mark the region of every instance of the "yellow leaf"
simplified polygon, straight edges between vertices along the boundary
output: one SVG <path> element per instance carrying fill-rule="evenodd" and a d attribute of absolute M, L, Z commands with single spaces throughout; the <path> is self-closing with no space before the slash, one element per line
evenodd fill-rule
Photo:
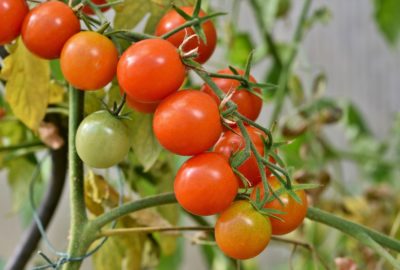
<path fill-rule="evenodd" d="M 60 103 L 64 100 L 65 88 L 53 80 L 50 82 L 49 97 L 49 104 L 55 104 Z"/>
<path fill-rule="evenodd" d="M 39 58 L 30 53 L 19 38 L 12 52 L 4 61 L 4 67 L 0 74 L 0 77 L 7 80 L 5 97 L 16 117 L 20 119 L 26 126 L 35 131 L 37 130 L 40 123 L 44 118 L 49 99 L 49 93 L 50 69 L 48 61 Z"/>

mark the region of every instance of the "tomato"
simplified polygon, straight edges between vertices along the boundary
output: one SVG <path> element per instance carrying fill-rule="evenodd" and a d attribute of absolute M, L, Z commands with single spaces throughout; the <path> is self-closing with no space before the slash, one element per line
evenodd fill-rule
<path fill-rule="evenodd" d="M 95 13 L 93 9 L 88 5 L 85 5 L 82 9 L 83 12 L 88 15 L 94 15 Z M 91 2 L 97 5 L 100 5 L 107 4 L 107 1 L 105 0 L 91 0 Z M 103 13 L 104 12 L 110 9 L 110 6 L 106 7 L 104 7 L 100 9 Z"/>
<path fill-rule="evenodd" d="M 59 1 L 49 1 L 38 5 L 28 13 L 23 23 L 22 30 L 22 38 L 26 46 L 31 52 L 44 59 L 53 59 L 58 58 L 64 45 L 69 38 L 80 31 L 80 22 L 70 7 L 64 3 Z"/>
<path fill-rule="evenodd" d="M 174 191 L 179 204 L 186 210 L 196 215 L 212 215 L 220 212 L 226 209 L 233 202 L 238 190 L 238 185 L 234 174 L 228 162 L 219 154 L 210 152 L 211 153 L 203 153 L 193 157 L 186 161 L 181 167 L 177 173 L 174 183 Z"/>
<path fill-rule="evenodd" d="M 0 106 L 0 119 L 1 119 L 6 116 L 7 113 L 6 112 L 5 108 L 1 108 Z"/>
<path fill-rule="evenodd" d="M 285 212 L 285 214 L 273 214 L 283 220 L 282 221 L 273 217 L 270 218 L 272 227 L 272 234 L 279 235 L 286 234 L 296 229 L 302 222 L 306 215 L 308 206 L 307 198 L 304 190 L 297 190 L 295 192 L 301 200 L 303 202 L 300 204 L 294 200 L 291 196 L 286 193 L 281 193 L 283 194 L 278 197 L 282 200 L 283 204 L 282 206 L 277 199 L 273 199 L 271 202 L 267 202 L 264 206 L 264 208 L 269 209 L 273 209 Z M 275 191 L 281 187 L 281 184 L 275 176 L 271 176 L 268 178 L 268 182 Z M 251 198 L 255 201 L 257 189 L 260 191 L 260 197 L 263 198 L 264 196 L 264 189 L 262 183 L 259 183 L 253 190 L 251 194 Z"/>
<path fill-rule="evenodd" d="M 218 217 L 215 227 L 215 237 L 218 247 L 227 255 L 232 258 L 242 260 L 252 258 L 258 255 L 265 249 L 269 242 L 271 237 L 271 225 L 268 217 L 266 217 L 256 211 L 248 201 L 241 200 L 235 202 Z"/>
<path fill-rule="evenodd" d="M 76 34 L 68 40 L 63 48 L 60 59 L 61 69 L 66 80 L 75 87 L 82 90 L 95 90 L 103 87 L 111 81 L 115 75 L 118 61 L 118 52 L 112 41 L 99 33 L 87 31 Z"/>
<path fill-rule="evenodd" d="M 262 107 L 262 99 L 259 97 L 253 94 L 247 89 L 242 89 L 238 90 L 241 85 L 239 81 L 233 79 L 219 78 L 212 78 L 215 84 L 223 91 L 227 93 L 233 89 L 237 89 L 233 95 L 232 100 L 238 107 L 238 112 L 253 121 L 257 119 L 261 111 Z M 220 101 L 209 85 L 204 84 L 201 89 L 203 91 L 211 95 L 219 105 Z M 233 73 L 229 68 L 218 71 L 217 73 L 220 74 L 232 75 Z M 251 76 L 250 75 L 249 81 L 256 83 L 255 79 Z M 242 75 L 244 74 L 244 70 L 238 70 L 238 73 Z M 261 93 L 260 89 L 256 88 L 255 91 Z"/>
<path fill-rule="evenodd" d="M 214 147 L 214 151 L 223 154 L 228 161 L 232 155 L 240 150 L 245 149 L 245 140 L 243 137 L 239 128 L 235 127 L 232 132 L 229 130 L 223 133 L 223 134 Z M 246 177 L 249 182 L 250 187 L 254 186 L 261 181 L 261 176 L 258 167 L 256 159 L 253 153 L 251 153 L 250 157 L 243 163 L 238 167 L 238 171 Z M 259 130 L 250 126 L 246 126 L 246 130 L 248 131 L 251 141 L 255 144 L 257 150 L 262 157 L 264 154 L 264 146 L 261 137 L 264 134 Z M 243 182 L 238 178 L 240 187 L 243 187 Z"/>
<path fill-rule="evenodd" d="M 156 137 L 162 146 L 175 154 L 184 155 L 193 155 L 201 153 L 212 147 L 217 141 L 222 132 L 222 127 L 218 107 L 211 97 L 204 93 L 194 90 L 183 90 L 175 93 L 163 100 L 157 108 L 154 115 L 153 124 L 153 129 Z"/>
<path fill-rule="evenodd" d="M 28 5 L 27 5 L 25 0 L 0 0 L 0 45 L 9 43 L 13 40 L 20 34 L 23 21 L 26 15 L 29 11 Z"/>
<path fill-rule="evenodd" d="M 129 96 L 127 94 L 126 100 L 127 106 L 134 110 L 143 113 L 154 113 L 156 109 L 159 104 L 159 102 L 151 103 L 146 103 L 137 101 Z"/>
<path fill-rule="evenodd" d="M 202 29 L 205 35 L 207 42 L 205 43 L 198 37 L 191 39 L 183 48 L 185 52 L 190 51 L 198 47 L 198 56 L 194 60 L 200 63 L 206 62 L 214 52 L 216 46 L 217 36 L 215 28 L 213 23 L 210 19 L 202 24 Z M 161 36 L 180 26 L 187 21 L 178 13 L 174 10 L 171 10 L 164 15 L 156 27 L 155 35 Z M 166 39 L 170 42 L 177 48 L 181 45 L 185 38 L 185 36 L 190 36 L 196 33 L 194 31 L 191 27 L 187 27 Z M 186 14 L 192 15 L 194 10 L 193 7 L 180 7 Z M 199 16 L 202 17 L 206 16 L 206 12 L 200 11 Z"/>
<path fill-rule="evenodd" d="M 183 82 L 186 74 L 185 67 L 181 61 L 180 56 L 176 48 L 166 41 L 161 39 L 147 39 L 138 42 L 132 45 L 124 52 L 119 61 L 117 69 L 117 73 L 118 81 L 121 87 L 127 94 L 137 101 L 151 103 L 158 102 L 179 89 Z"/>
<path fill-rule="evenodd" d="M 97 168 L 108 168 L 122 161 L 127 154 L 130 148 L 129 131 L 127 127 L 123 122 L 115 116 L 104 110 L 88 115 L 81 123 L 78 128 L 76 135 L 76 149 L 79 156 L 83 162 L 92 167 Z"/>

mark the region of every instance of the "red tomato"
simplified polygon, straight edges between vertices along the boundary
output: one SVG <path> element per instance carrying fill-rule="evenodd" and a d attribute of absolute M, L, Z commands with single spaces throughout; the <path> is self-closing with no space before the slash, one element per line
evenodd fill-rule
<path fill-rule="evenodd" d="M 209 95 L 195 90 L 183 90 L 175 93 L 163 100 L 157 108 L 154 115 L 153 124 L 154 133 L 161 145 L 173 153 L 181 155 L 193 155 L 201 153 L 209 149 L 215 144 L 222 132 L 222 127 L 218 108 L 216 104 Z"/>
<path fill-rule="evenodd" d="M 134 110 L 143 113 L 154 113 L 156 109 L 159 104 L 159 102 L 151 103 L 145 103 L 137 101 L 129 96 L 127 94 L 126 99 L 127 106 Z"/>
<path fill-rule="evenodd" d="M 193 60 L 202 63 L 207 61 L 213 53 L 216 46 L 217 36 L 215 28 L 213 22 L 209 20 L 202 24 L 202 29 L 205 34 L 207 42 L 205 43 L 198 37 L 191 39 L 183 48 L 185 52 L 190 51 L 198 47 L 199 56 Z M 171 10 L 164 15 L 157 25 L 155 35 L 160 36 L 167 33 L 185 23 L 186 21 L 181 15 L 174 10 Z M 190 36 L 196 33 L 194 31 L 191 27 L 187 27 L 166 39 L 170 42 L 177 48 L 181 45 L 185 38 L 185 36 Z M 186 14 L 193 15 L 193 7 L 180 7 Z M 206 16 L 206 12 L 200 11 L 199 16 L 202 17 Z"/>
<path fill-rule="evenodd" d="M 127 94 L 137 101 L 151 103 L 158 102 L 179 89 L 183 82 L 186 74 L 185 67 L 181 61 L 180 56 L 176 48 L 166 41 L 161 39 L 146 39 L 138 42 L 129 47 L 123 54 L 120 59 L 118 64 L 117 73 L 118 80 L 121 87 Z"/>
<path fill-rule="evenodd" d="M 223 154 L 228 160 L 233 154 L 245 148 L 245 141 L 243 137 L 239 128 L 235 127 L 233 132 L 229 130 L 223 133 L 223 134 L 216 144 L 214 148 L 215 152 Z M 253 153 L 251 153 L 250 157 L 241 165 L 238 168 L 239 172 L 247 178 L 249 182 L 249 187 L 254 186 L 261 181 L 261 175 L 260 175 L 256 160 Z M 259 130 L 250 126 L 246 127 L 252 141 L 255 145 L 257 150 L 262 157 L 264 154 L 264 146 L 261 137 L 264 134 Z M 238 178 L 240 187 L 244 187 L 242 181 Z"/>
<path fill-rule="evenodd" d="M 25 0 L 0 0 L 0 45 L 9 43 L 13 40 L 20 34 L 23 21 L 26 15 L 29 11 L 28 7 Z"/>
<path fill-rule="evenodd" d="M 31 52 L 44 59 L 53 59 L 58 58 L 64 45 L 69 38 L 80 31 L 80 22 L 70 7 L 64 3 L 59 1 L 49 1 L 38 5 L 30 11 L 23 22 L 22 31 L 22 38 L 26 46 Z"/>
<path fill-rule="evenodd" d="M 60 61 L 62 71 L 67 81 L 75 87 L 82 90 L 95 90 L 103 87 L 111 81 L 115 75 L 118 61 L 118 52 L 111 40 L 99 33 L 87 31 L 88 32 L 81 32 L 75 35 L 68 40 L 62 50 Z"/>
<path fill-rule="evenodd" d="M 301 198 L 302 203 L 300 204 L 294 200 L 291 196 L 286 193 L 283 193 L 279 196 L 284 204 L 282 206 L 277 199 L 272 200 L 271 202 L 267 202 L 264 206 L 264 208 L 269 209 L 273 209 L 285 212 L 285 214 L 274 214 L 278 217 L 283 221 L 273 217 L 270 218 L 272 227 L 272 234 L 279 235 L 286 234 L 296 229 L 302 222 L 306 215 L 308 206 L 307 198 L 304 190 L 298 190 L 294 192 Z M 268 183 L 270 184 L 274 191 L 278 190 L 282 186 L 278 179 L 274 176 L 270 176 L 268 179 Z M 263 198 L 264 196 L 264 189 L 262 183 L 260 183 L 252 190 L 251 197 L 254 201 L 256 198 L 256 193 L 258 189 L 260 192 L 260 197 Z"/>
<path fill-rule="evenodd" d="M 220 154 L 214 153 L 202 153 L 187 160 L 181 167 L 177 173 L 174 183 L 174 189 L 176 197 L 180 205 L 186 210 L 196 215 L 212 215 L 220 212 L 226 209 L 233 202 L 238 190 L 238 185 L 234 174 L 229 164 Z"/>
<path fill-rule="evenodd" d="M 258 255 L 265 249 L 269 242 L 271 237 L 271 225 L 268 217 L 264 216 L 255 210 L 249 202 L 241 200 L 235 202 L 218 217 L 215 227 L 215 235 L 216 243 L 223 252 L 230 257 L 242 260 L 252 258 Z"/>
<path fill-rule="evenodd" d="M 95 13 L 94 11 L 89 5 L 85 5 L 82 10 L 85 14 L 90 15 L 94 15 Z M 107 1 L 105 0 L 91 0 L 91 2 L 97 5 L 100 5 L 107 4 Z M 100 9 L 103 13 L 104 12 L 110 9 L 109 5 L 108 7 L 104 7 Z"/>
<path fill-rule="evenodd" d="M 232 101 L 237 104 L 239 113 L 243 115 L 253 121 L 257 119 L 261 111 L 262 107 L 262 99 L 257 96 L 253 94 L 247 89 L 242 89 L 240 90 L 236 90 L 232 97 Z M 233 89 L 237 89 L 241 86 L 239 81 L 231 79 L 221 78 L 214 78 L 212 79 L 219 88 L 226 93 L 227 93 Z M 220 100 L 210 87 L 206 84 L 204 84 L 201 89 L 203 91 L 211 95 L 218 104 L 220 103 Z M 232 71 L 229 68 L 218 71 L 217 73 L 222 74 L 233 75 Z M 250 82 L 256 82 L 256 80 L 250 75 Z M 245 71 L 241 70 L 238 70 L 239 74 L 243 75 Z M 255 91 L 261 93 L 260 89 L 256 88 Z"/>

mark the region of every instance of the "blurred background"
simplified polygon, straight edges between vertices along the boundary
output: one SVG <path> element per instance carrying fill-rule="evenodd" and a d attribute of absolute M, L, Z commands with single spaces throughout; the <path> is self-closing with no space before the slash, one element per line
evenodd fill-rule
<path fill-rule="evenodd" d="M 339 0 L 333 1 L 313 0 L 311 11 L 325 7 L 327 12 L 321 22 L 316 24 L 306 33 L 294 66 L 295 73 L 300 77 L 305 92 L 310 92 L 315 78 L 322 73 L 326 80 L 326 89 L 324 95 L 333 98 L 341 105 L 351 103 L 358 108 L 360 113 L 365 119 L 365 124 L 371 132 L 368 136 L 372 139 L 359 146 L 356 156 L 363 152 L 373 155 L 375 159 L 380 159 L 380 142 L 385 141 L 392 136 L 394 121 L 400 110 L 400 50 L 385 40 L 374 19 L 376 12 L 372 1 L 355 1 Z M 347 213 L 358 221 L 366 221 L 359 215 L 370 202 L 362 196 L 372 186 L 375 191 L 382 191 L 377 196 L 393 196 L 384 185 L 385 181 L 380 179 L 386 175 L 379 175 L 379 180 L 367 180 L 365 172 L 360 166 L 369 162 L 375 163 L 366 157 L 350 156 L 340 162 L 341 172 L 337 173 L 335 166 L 331 164 L 323 168 L 330 176 L 330 181 L 335 181 L 344 187 L 346 196 L 338 203 L 337 190 L 328 188 L 323 195 L 329 202 L 321 203 L 329 209 L 333 204 L 344 204 L 347 208 Z M 12 193 L 7 181 L 6 173 L 2 170 L 0 177 L 0 257 L 5 259 L 10 256 L 23 231 L 20 217 L 12 213 Z M 218 21 L 221 28 L 227 27 L 231 19 L 238 20 L 233 22 L 237 30 L 251 33 L 251 40 L 257 52 L 263 42 L 249 1 L 213 0 L 208 3 L 215 10 L 231 13 Z M 48 231 L 49 238 L 59 250 L 66 249 L 69 222 L 68 192 L 65 192 Z M 255 260 L 260 262 L 260 269 L 289 269 L 288 261 L 291 256 L 292 246 L 285 244 L 274 242 Z M 284 42 L 292 37 L 304 0 L 291 1 L 291 7 L 286 16 L 276 21 L 272 31 L 275 39 Z M 351 150 L 352 141 L 347 138 L 352 131 L 344 121 L 324 127 L 324 136 L 328 137 L 334 147 L 345 150 Z M 185 241 L 185 255 L 181 269 L 188 270 L 199 270 L 208 269 L 197 246 Z M 210 70 L 217 70 L 226 66 L 226 48 L 220 48 L 207 65 Z M 269 59 L 256 64 L 252 72 L 259 82 L 266 78 L 266 70 L 272 65 Z M 278 124 L 283 125 L 288 117 L 296 113 L 296 108 L 287 103 Z M 274 102 L 264 104 L 265 109 L 259 122 L 268 125 Z M 323 248 L 328 249 L 337 242 L 325 243 L 322 239 L 317 239 Z M 231 14 L 233 2 L 238 2 L 237 17 Z M 91 269 L 91 263 L 88 259 L 82 269 Z M 293 269 L 309 269 L 300 263 Z M 384 226 L 388 226 L 394 222 L 392 218 Z M 221 35 L 221 39 L 224 43 L 227 37 Z M 335 254 L 337 258 L 347 254 Z M 367 269 L 375 269 L 377 263 Z M 367 172 L 375 168 L 365 168 Z M 335 203 L 329 200 L 336 197 Z M 42 244 L 40 249 L 47 250 Z M 106 15 L 113 16 L 111 11 Z M 337 237 L 337 233 L 329 231 Z M 394 206 L 395 211 L 400 210 Z"/>

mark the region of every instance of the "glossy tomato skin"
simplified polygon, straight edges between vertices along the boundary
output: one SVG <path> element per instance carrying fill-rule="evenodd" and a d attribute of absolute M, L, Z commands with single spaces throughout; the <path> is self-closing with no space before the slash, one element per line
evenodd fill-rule
<path fill-rule="evenodd" d="M 26 15 L 29 11 L 28 5 L 25 0 L 0 0 L 0 45 L 3 45 L 9 43 L 16 38 L 20 34 L 23 21 Z"/>
<path fill-rule="evenodd" d="M 94 168 L 108 168 L 122 161 L 128 153 L 130 148 L 129 131 L 123 121 L 112 115 L 108 111 L 102 110 L 89 115 L 81 123 L 78 128 L 75 141 L 77 153 L 84 163 Z"/>
<path fill-rule="evenodd" d="M 83 12 L 88 15 L 94 15 L 95 13 L 93 9 L 88 5 L 85 5 L 82 9 Z M 107 1 L 105 0 L 91 0 L 91 2 L 97 5 L 100 5 L 107 4 Z M 110 9 L 110 7 L 104 7 L 100 9 L 103 13 L 104 12 Z"/>
<path fill-rule="evenodd" d="M 241 260 L 253 258 L 259 254 L 265 249 L 269 242 L 271 237 L 271 225 L 268 217 L 264 216 L 255 210 L 251 204 L 247 201 L 240 200 L 235 202 L 218 217 L 215 227 L 215 236 L 216 242 L 220 249 L 228 256 L 232 258 Z"/>
<path fill-rule="evenodd" d="M 277 235 L 281 235 L 286 234 L 293 231 L 301 224 L 305 217 L 307 212 L 308 204 L 306 194 L 304 190 L 298 190 L 294 192 L 298 195 L 302 202 L 302 204 L 300 204 L 294 200 L 291 196 L 286 193 L 279 196 L 282 201 L 285 205 L 281 205 L 279 201 L 275 199 L 270 202 L 267 202 L 264 206 L 264 208 L 268 209 L 275 209 L 281 211 L 286 213 L 284 214 L 274 214 L 278 217 L 283 221 L 273 217 L 270 218 L 271 222 L 272 230 L 272 234 Z M 274 176 L 268 177 L 268 182 L 274 190 L 277 190 L 282 186 L 278 179 Z M 264 196 L 264 189 L 262 183 L 260 183 L 252 190 L 251 197 L 254 201 L 256 198 L 256 193 L 258 189 L 262 199 Z"/>
<path fill-rule="evenodd" d="M 237 90 L 232 97 L 232 101 L 237 104 L 239 113 L 240 113 L 251 120 L 255 121 L 258 117 L 261 111 L 262 107 L 262 99 L 245 89 Z M 233 89 L 237 89 L 241 86 L 239 81 L 231 79 L 221 78 L 212 78 L 213 82 L 223 91 L 227 93 Z M 219 104 L 220 100 L 208 84 L 204 84 L 201 89 L 203 91 L 207 93 L 212 96 L 215 101 Z M 233 72 L 228 68 L 217 72 L 218 74 L 233 75 Z M 253 76 L 250 76 L 250 81 L 255 83 L 256 81 Z M 238 73 L 242 75 L 244 74 L 244 70 L 238 70 Z M 257 88 L 254 90 L 261 94 L 261 90 Z"/>
<path fill-rule="evenodd" d="M 138 42 L 130 46 L 123 54 L 118 62 L 117 73 L 118 81 L 121 87 L 127 94 L 137 101 L 146 103 L 152 103 L 159 102 L 166 97 L 179 89 L 183 82 L 186 74 L 185 67 L 182 62 L 179 54 L 176 48 L 167 41 L 160 39 L 146 39 Z"/>
<path fill-rule="evenodd" d="M 126 102 L 128 106 L 129 107 L 134 110 L 139 112 L 149 114 L 154 113 L 159 104 L 159 102 L 149 103 L 139 102 L 127 95 L 126 98 Z"/>
<path fill-rule="evenodd" d="M 228 163 L 220 154 L 210 152 L 200 154 L 193 157 L 186 161 L 181 167 L 177 173 L 174 183 L 174 192 L 179 203 L 184 209 L 193 214 L 204 216 L 216 214 L 226 209 L 233 202 L 238 190 L 238 185 L 234 174 Z"/>
<path fill-rule="evenodd" d="M 234 131 L 226 130 L 215 145 L 214 150 L 215 152 L 223 154 L 227 160 L 235 153 L 245 148 L 245 140 L 239 128 L 236 127 L 232 129 Z M 261 177 L 254 154 L 252 152 L 250 156 L 242 165 L 238 167 L 239 172 L 245 176 L 249 182 L 247 183 L 250 187 L 254 186 L 261 181 Z M 262 157 L 264 154 L 264 148 L 262 139 L 263 133 L 259 130 L 255 128 L 250 126 L 246 126 L 246 130 L 247 130 L 252 141 L 255 145 L 257 150 Z M 238 176 L 238 180 L 240 187 L 244 187 L 243 183 Z"/>
<path fill-rule="evenodd" d="M 202 29 L 205 34 L 207 42 L 205 43 L 199 38 L 192 38 L 183 48 L 185 52 L 190 51 L 198 47 L 199 56 L 196 58 L 194 60 L 200 63 L 204 63 L 210 58 L 214 51 L 216 46 L 217 38 L 216 30 L 212 21 L 209 20 L 202 24 Z M 155 34 L 158 36 L 161 36 L 185 23 L 186 21 L 181 15 L 174 10 L 170 10 L 170 11 L 166 13 L 157 25 Z M 176 33 L 167 39 L 170 42 L 177 48 L 181 45 L 185 38 L 185 36 L 191 36 L 195 33 L 192 28 L 188 27 Z M 193 15 L 193 7 L 180 7 L 186 14 Z M 199 16 L 202 17 L 206 16 L 206 12 L 200 11 Z"/>
<path fill-rule="evenodd" d="M 44 59 L 53 59 L 58 58 L 64 45 L 69 38 L 80 31 L 80 22 L 70 7 L 64 3 L 59 1 L 49 1 L 38 5 L 28 13 L 24 20 L 22 28 L 22 38 L 25 45 L 31 52 Z"/>
<path fill-rule="evenodd" d="M 162 146 L 175 154 L 184 155 L 195 155 L 204 152 L 213 146 L 217 141 L 222 132 L 222 127 L 218 107 L 211 97 L 204 93 L 194 90 L 181 90 L 171 95 L 161 102 L 155 112 L 153 122 L 153 128 L 155 135 Z"/>
<path fill-rule="evenodd" d="M 65 44 L 62 50 L 60 60 L 61 67 L 63 74 L 67 81 L 75 87 L 82 90 L 95 90 L 104 87 L 112 80 L 115 75 L 118 61 L 118 51 L 110 39 L 96 32 L 87 31 L 78 33 L 71 37 Z"/>

